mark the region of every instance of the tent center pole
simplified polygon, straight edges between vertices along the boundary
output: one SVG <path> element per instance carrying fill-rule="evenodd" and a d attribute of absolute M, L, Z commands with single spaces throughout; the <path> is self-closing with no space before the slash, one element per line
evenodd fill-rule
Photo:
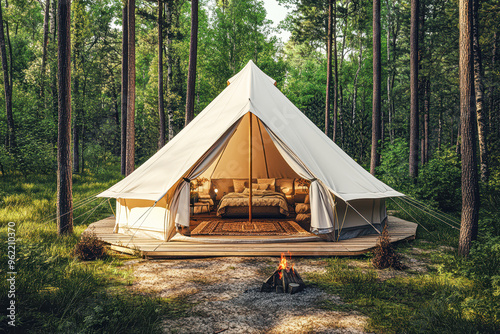
<path fill-rule="evenodd" d="M 251 224 L 252 220 L 252 191 L 253 193 L 252 184 L 252 155 L 252 113 L 249 113 L 249 118 L 250 116 L 249 123 L 249 221 Z"/>

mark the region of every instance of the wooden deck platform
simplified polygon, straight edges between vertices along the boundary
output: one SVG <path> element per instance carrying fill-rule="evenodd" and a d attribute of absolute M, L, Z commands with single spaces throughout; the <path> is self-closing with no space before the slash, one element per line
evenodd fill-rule
<path fill-rule="evenodd" d="M 218 236 L 210 242 L 196 242 L 196 238 L 187 238 L 177 235 L 169 243 L 157 239 L 136 237 L 127 234 L 113 233 L 115 218 L 110 217 L 90 224 L 87 230 L 93 229 L 97 236 L 105 242 L 113 250 L 129 254 L 138 254 L 146 258 L 177 258 L 200 257 L 229 256 L 278 256 L 283 252 L 291 251 L 295 256 L 350 256 L 363 254 L 374 248 L 378 240 L 378 234 L 374 234 L 336 242 L 327 242 L 318 238 L 308 237 L 299 242 L 290 242 L 286 239 L 280 242 L 266 243 L 264 237 L 240 237 Z M 388 226 L 391 242 L 414 239 L 416 235 L 417 224 L 394 217 L 389 215 Z M 259 238 L 259 243 L 249 243 L 251 239 Z"/>

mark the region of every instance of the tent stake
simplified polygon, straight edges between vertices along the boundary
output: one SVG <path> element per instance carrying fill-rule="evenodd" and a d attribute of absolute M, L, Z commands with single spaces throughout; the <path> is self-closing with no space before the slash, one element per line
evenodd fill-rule
<path fill-rule="evenodd" d="M 250 116 L 249 125 L 249 221 L 251 224 L 252 220 L 252 191 L 253 193 L 252 184 L 252 113 L 249 112 L 249 118 Z"/>

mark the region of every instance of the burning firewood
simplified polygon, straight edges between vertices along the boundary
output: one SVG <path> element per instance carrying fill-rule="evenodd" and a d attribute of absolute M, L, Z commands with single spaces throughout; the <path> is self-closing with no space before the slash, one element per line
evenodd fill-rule
<path fill-rule="evenodd" d="M 305 288 L 305 284 L 297 271 L 292 264 L 290 267 L 290 261 L 289 262 L 283 252 L 281 255 L 281 260 L 277 270 L 264 282 L 261 288 L 261 292 L 270 292 L 275 291 L 278 293 L 288 293 L 293 294 L 301 291 Z M 290 259 L 291 261 L 291 253 L 290 255 Z"/>

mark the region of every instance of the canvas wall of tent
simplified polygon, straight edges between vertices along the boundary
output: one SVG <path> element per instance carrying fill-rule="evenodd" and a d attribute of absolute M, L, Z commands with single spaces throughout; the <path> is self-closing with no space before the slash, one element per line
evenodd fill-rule
<path fill-rule="evenodd" d="M 187 126 L 153 156 L 128 176 L 97 196 L 116 198 L 116 217 L 115 232 L 152 237 L 168 241 L 180 230 L 188 230 L 194 216 L 201 214 L 223 221 L 239 217 L 242 222 L 248 213 L 250 203 L 255 224 L 280 219 L 296 222 L 314 234 L 328 236 L 328 240 L 339 240 L 379 232 L 387 218 L 385 198 L 404 196 L 371 175 L 344 152 L 298 109 L 286 97 L 275 85 L 275 81 L 250 61 L 242 70 L 228 81 L 228 86 Z"/>

